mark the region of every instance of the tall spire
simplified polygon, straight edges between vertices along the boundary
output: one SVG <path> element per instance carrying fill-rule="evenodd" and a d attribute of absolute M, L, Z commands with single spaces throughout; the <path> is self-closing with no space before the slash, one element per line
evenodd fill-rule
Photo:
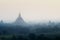
<path fill-rule="evenodd" d="M 21 13 L 19 13 L 19 17 L 21 17 Z"/>

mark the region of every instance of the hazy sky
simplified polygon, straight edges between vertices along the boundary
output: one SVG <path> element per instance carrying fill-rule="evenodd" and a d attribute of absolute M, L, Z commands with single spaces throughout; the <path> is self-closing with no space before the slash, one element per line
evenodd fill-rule
<path fill-rule="evenodd" d="M 29 22 L 30 21 L 42 21 L 40 20 L 45 21 L 49 20 L 56 21 L 60 20 L 60 0 L 0 0 L 0 20 L 3 20 L 9 22 L 10 21 L 11 22 L 15 21 L 15 20 L 18 16 L 20 11 L 22 16 L 22 17 L 25 21 Z"/>

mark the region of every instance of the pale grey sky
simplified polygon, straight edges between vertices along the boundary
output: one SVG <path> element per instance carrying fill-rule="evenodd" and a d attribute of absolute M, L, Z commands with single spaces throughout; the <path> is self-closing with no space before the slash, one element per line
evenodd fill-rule
<path fill-rule="evenodd" d="M 0 20 L 3 20 L 9 22 L 9 21 L 12 22 L 18 17 L 19 12 L 21 12 L 22 17 L 25 21 L 29 22 L 30 21 L 39 21 L 44 20 L 42 21 L 47 20 L 45 21 L 49 20 L 56 21 L 60 20 L 60 0 L 0 0 Z"/>

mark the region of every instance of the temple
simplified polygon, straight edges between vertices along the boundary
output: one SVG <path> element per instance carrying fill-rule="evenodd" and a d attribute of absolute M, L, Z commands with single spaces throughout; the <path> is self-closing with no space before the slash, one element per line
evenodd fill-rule
<path fill-rule="evenodd" d="M 14 24 L 19 25 L 24 25 L 25 23 L 22 17 L 21 16 L 20 12 L 19 15 L 15 22 L 14 23 Z"/>

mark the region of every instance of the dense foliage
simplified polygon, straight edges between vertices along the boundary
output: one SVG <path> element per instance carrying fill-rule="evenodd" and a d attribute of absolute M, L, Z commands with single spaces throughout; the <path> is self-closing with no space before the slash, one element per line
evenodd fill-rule
<path fill-rule="evenodd" d="M 52 25 L 54 24 L 50 25 L 43 25 L 45 24 L 41 25 L 38 24 L 34 25 L 28 25 L 22 26 L 24 25 L 18 25 L 8 24 L 4 24 L 0 23 L 0 39 L 3 40 L 60 40 L 60 24 L 58 24 Z"/>

